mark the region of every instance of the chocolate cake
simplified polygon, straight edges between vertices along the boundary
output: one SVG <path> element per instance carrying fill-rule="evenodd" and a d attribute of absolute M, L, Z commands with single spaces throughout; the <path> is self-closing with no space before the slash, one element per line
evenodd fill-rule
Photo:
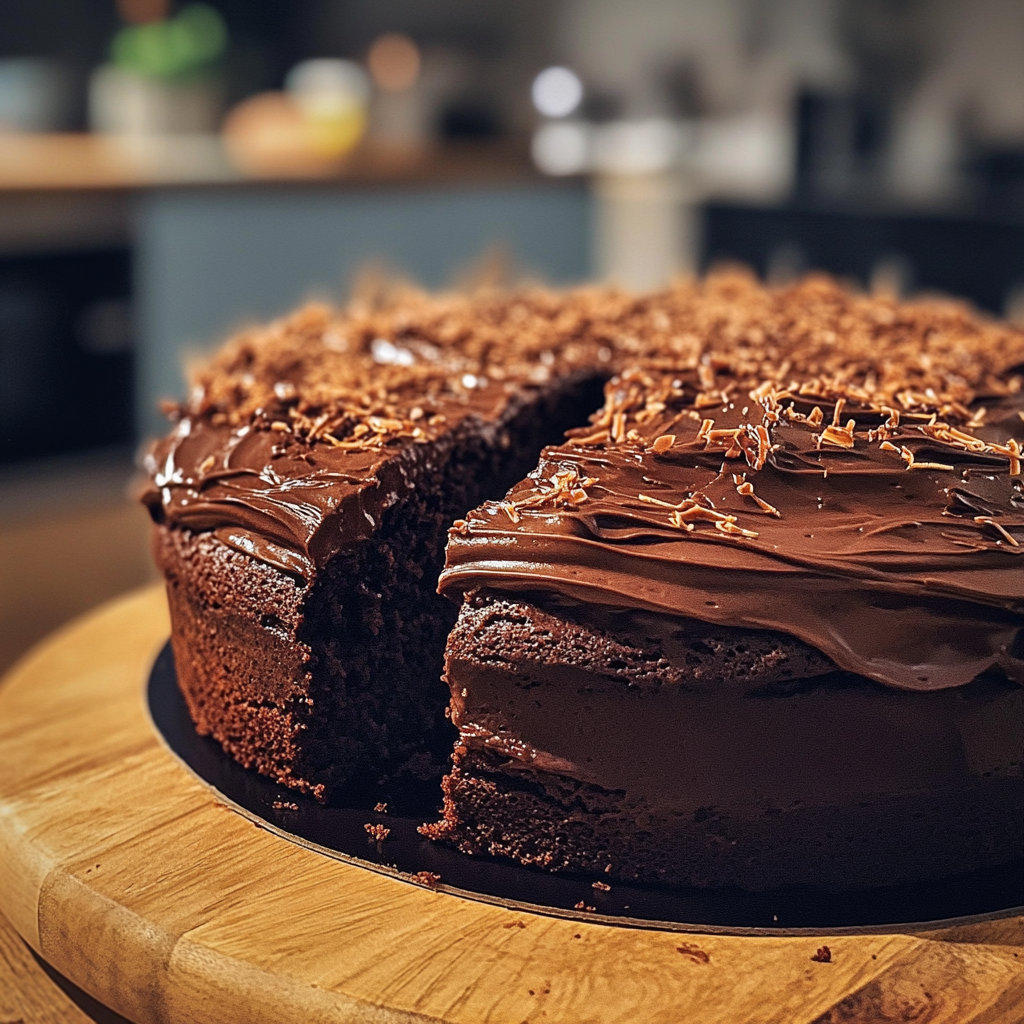
<path fill-rule="evenodd" d="M 196 724 L 242 763 L 321 799 L 366 800 L 381 784 L 431 791 L 456 751 L 445 785 L 445 819 L 425 830 L 462 848 L 568 871 L 706 885 L 863 885 L 960 871 L 1021 857 L 1024 579 L 1019 404 L 1024 335 L 948 303 L 899 304 L 850 294 L 823 278 L 774 292 L 730 273 L 641 298 L 598 290 L 430 299 L 414 295 L 338 313 L 316 307 L 236 339 L 213 360 L 149 459 L 155 552 L 167 579 L 178 677 Z M 434 593 L 452 523 L 442 593 Z"/>
<path fill-rule="evenodd" d="M 214 736 L 236 760 L 292 787 L 326 800 L 333 793 L 352 800 L 388 780 L 440 782 L 454 739 L 440 677 L 445 638 L 457 610 L 435 593 L 448 525 L 488 494 L 501 493 L 532 466 L 542 445 L 585 417 L 600 400 L 601 368 L 613 357 L 603 324 L 621 325 L 636 301 L 597 293 L 568 308 L 557 296 L 536 292 L 513 297 L 428 299 L 408 294 L 379 308 L 354 306 L 340 315 L 318 306 L 233 340 L 199 377 L 188 403 L 170 410 L 176 426 L 147 456 L 151 485 L 143 496 L 153 518 L 155 559 L 167 579 L 177 676 L 199 732 Z"/>
<path fill-rule="evenodd" d="M 1019 447 L 1008 435 L 1020 407 L 990 401 L 988 415 L 897 411 L 884 396 L 832 379 L 788 386 L 740 376 L 721 363 L 712 376 L 632 374 L 613 380 L 595 427 L 544 453 L 539 468 L 501 501 L 486 503 L 455 526 L 440 590 L 467 598 L 447 646 L 446 675 L 461 740 L 445 790 L 445 820 L 429 831 L 468 852 L 500 854 L 550 868 L 602 872 L 606 879 L 761 889 L 790 884 L 853 889 L 942 876 L 1015 860 L 1024 855 L 1024 558 L 1024 510 Z"/>

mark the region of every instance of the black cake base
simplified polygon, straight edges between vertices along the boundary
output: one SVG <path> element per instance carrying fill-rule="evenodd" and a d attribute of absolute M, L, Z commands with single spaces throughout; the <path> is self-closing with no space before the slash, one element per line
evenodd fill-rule
<path fill-rule="evenodd" d="M 440 795 L 434 785 L 383 788 L 362 806 L 325 806 L 237 765 L 212 738 L 197 735 L 177 683 L 170 644 L 159 654 L 149 678 L 147 696 L 153 722 L 169 747 L 188 767 L 241 812 L 271 830 L 335 858 L 355 862 L 373 870 L 410 877 L 426 872 L 439 877 L 442 888 L 470 898 L 517 905 L 529 910 L 561 916 L 597 917 L 615 925 L 683 930 L 791 931 L 887 930 L 893 927 L 986 915 L 1020 913 L 1024 907 L 1024 862 L 1013 863 L 1000 869 L 933 882 L 835 894 L 797 887 L 757 893 L 664 886 L 614 885 L 609 892 L 593 889 L 590 877 L 553 874 L 486 857 L 472 857 L 421 837 L 416 828 L 425 821 L 436 819 Z M 389 830 L 385 840 L 377 842 L 365 826 L 378 824 Z M 375 811 L 377 803 L 388 805 L 385 813 Z"/>

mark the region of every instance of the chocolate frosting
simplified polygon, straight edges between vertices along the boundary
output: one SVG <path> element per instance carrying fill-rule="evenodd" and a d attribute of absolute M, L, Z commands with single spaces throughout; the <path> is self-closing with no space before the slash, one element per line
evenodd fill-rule
<path fill-rule="evenodd" d="M 490 590 L 548 590 L 580 601 L 653 610 L 732 626 L 770 629 L 798 637 L 823 652 L 841 667 L 900 689 L 932 690 L 965 684 L 994 665 L 1024 684 L 1024 664 L 1017 639 L 1024 624 L 1024 495 L 1019 444 L 1009 436 L 1024 406 L 1018 395 L 1002 399 L 968 429 L 926 412 L 900 412 L 823 382 L 785 387 L 722 375 L 703 388 L 695 373 L 653 376 L 637 371 L 611 381 L 595 430 L 580 431 L 565 445 L 544 450 L 538 470 L 500 502 L 488 502 L 453 529 L 440 590 L 453 596 L 485 585 Z"/>
<path fill-rule="evenodd" d="M 495 442 L 525 400 L 573 380 L 625 371 L 609 385 L 606 407 L 566 445 L 545 451 L 539 469 L 503 502 L 490 502 L 457 525 L 440 590 L 455 597 L 476 587 L 547 589 L 573 598 L 789 633 L 820 649 L 841 666 L 896 687 L 924 690 L 959 685 L 994 665 L 1024 683 L 1019 634 L 1024 614 L 1024 514 L 1019 443 L 1024 333 L 984 321 L 953 303 L 902 304 L 852 295 L 823 278 L 775 292 L 733 273 L 641 298 L 594 289 L 561 296 L 541 291 L 470 299 L 409 296 L 336 314 L 316 306 L 232 341 L 200 376 L 189 402 L 172 410 L 176 426 L 147 456 L 150 484 L 143 497 L 155 521 L 172 528 L 212 532 L 225 543 L 307 581 L 337 552 L 373 534 L 385 510 L 438 471 L 462 431 Z"/>
<path fill-rule="evenodd" d="M 180 419 L 171 435 L 156 445 L 149 457 L 152 483 L 142 497 L 158 521 L 195 532 L 212 531 L 225 544 L 308 581 L 333 554 L 373 534 L 384 511 L 396 502 L 443 458 L 437 443 L 438 434 L 452 434 L 450 425 L 437 423 L 421 432 L 422 443 L 390 445 L 383 443 L 337 447 L 326 444 L 306 444 L 290 433 L 255 428 L 248 424 L 235 428 L 213 425 L 187 415 Z"/>

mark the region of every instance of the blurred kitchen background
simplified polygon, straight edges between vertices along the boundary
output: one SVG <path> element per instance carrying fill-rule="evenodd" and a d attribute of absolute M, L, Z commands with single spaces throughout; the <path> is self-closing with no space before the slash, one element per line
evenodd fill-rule
<path fill-rule="evenodd" d="M 0 5 L 0 669 L 54 627 L 98 601 L 150 579 L 145 515 L 129 498 L 135 451 L 161 424 L 157 400 L 182 394 L 184 367 L 240 324 L 277 315 L 309 296 L 343 299 L 368 267 L 438 288 L 493 275 L 563 284 L 595 277 L 645 289 L 723 259 L 739 259 L 776 282 L 819 266 L 867 288 L 897 293 L 936 290 L 962 295 L 990 312 L 1024 320 L 1024 0 L 204 0 L 4 0 Z"/>

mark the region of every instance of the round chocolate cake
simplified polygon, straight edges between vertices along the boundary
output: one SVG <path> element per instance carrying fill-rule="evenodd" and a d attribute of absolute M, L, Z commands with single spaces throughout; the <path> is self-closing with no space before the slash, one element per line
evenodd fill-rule
<path fill-rule="evenodd" d="M 612 878 L 757 889 L 794 884 L 846 889 L 955 875 L 1024 857 L 1024 454 L 1024 334 L 945 301 L 903 303 L 851 294 L 823 277 L 775 291 L 733 272 L 643 298 L 598 290 L 431 299 L 407 294 L 377 308 L 312 309 L 231 342 L 212 362 L 150 458 L 156 557 L 167 578 L 178 676 L 196 724 L 241 762 L 321 799 L 368 800 L 381 785 L 444 786 L 444 817 L 423 832 L 469 852 Z"/>

